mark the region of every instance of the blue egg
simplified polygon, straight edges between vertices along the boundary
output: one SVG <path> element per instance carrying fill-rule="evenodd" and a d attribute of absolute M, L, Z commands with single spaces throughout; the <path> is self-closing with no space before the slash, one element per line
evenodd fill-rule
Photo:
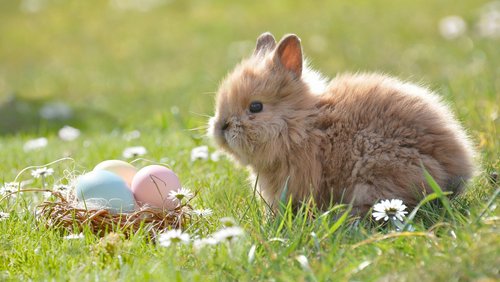
<path fill-rule="evenodd" d="M 134 210 L 135 206 L 135 202 L 133 194 L 123 179 L 119 176 L 111 172 L 103 170 L 98 170 L 87 173 L 81 176 L 77 179 L 76 190 L 77 199 L 86 203 L 101 203 L 98 205 L 114 213 L 123 212 L 130 212 Z"/>

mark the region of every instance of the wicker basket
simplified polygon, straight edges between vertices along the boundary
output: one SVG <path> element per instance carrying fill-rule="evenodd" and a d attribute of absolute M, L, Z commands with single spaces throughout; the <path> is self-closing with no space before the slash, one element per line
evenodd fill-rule
<path fill-rule="evenodd" d="M 37 218 L 49 228 L 64 230 L 70 233 L 81 232 L 86 226 L 95 234 L 103 237 L 106 233 L 119 230 L 128 236 L 135 233 L 141 229 L 154 238 L 159 233 L 168 229 L 182 229 L 191 219 L 191 214 L 192 208 L 188 202 L 181 205 L 172 210 L 167 210 L 144 206 L 130 213 L 112 213 L 105 209 L 87 209 L 79 207 L 76 201 L 68 199 L 60 193 L 52 190 L 34 189 L 22 189 L 17 192 L 50 192 L 57 199 L 54 201 L 45 201 L 37 207 Z"/>

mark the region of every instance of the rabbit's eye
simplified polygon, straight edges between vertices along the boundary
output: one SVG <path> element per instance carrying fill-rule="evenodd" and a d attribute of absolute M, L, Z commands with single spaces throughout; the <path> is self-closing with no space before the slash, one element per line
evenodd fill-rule
<path fill-rule="evenodd" d="M 257 101 L 253 101 L 253 103 L 252 101 L 249 107 L 250 112 L 253 113 L 257 113 L 262 111 L 263 109 L 263 104 L 261 102 Z"/>

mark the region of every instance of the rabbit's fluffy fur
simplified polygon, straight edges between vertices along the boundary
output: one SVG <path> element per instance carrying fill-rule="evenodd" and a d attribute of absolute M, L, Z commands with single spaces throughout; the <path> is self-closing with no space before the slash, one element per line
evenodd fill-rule
<path fill-rule="evenodd" d="M 367 212 L 377 200 L 397 198 L 409 206 L 415 206 L 423 195 L 432 191 L 424 177 L 422 165 L 444 190 L 458 194 L 474 171 L 472 146 L 464 131 L 448 108 L 437 96 L 427 89 L 380 74 L 341 74 L 324 86 L 320 76 L 303 65 L 302 49 L 299 38 L 293 34 L 285 37 L 277 44 L 271 33 L 264 33 L 258 39 L 254 54 L 242 62 L 222 82 L 216 98 L 216 112 L 210 123 L 210 131 L 218 145 L 243 165 L 248 165 L 254 174 L 258 175 L 260 191 L 267 203 L 275 208 L 286 183 L 288 196 L 297 204 L 312 197 L 320 207 L 325 208 L 336 202 L 352 203 L 355 212 Z M 260 102 L 264 106 L 260 112 L 251 112 L 249 107 L 252 102 Z"/>

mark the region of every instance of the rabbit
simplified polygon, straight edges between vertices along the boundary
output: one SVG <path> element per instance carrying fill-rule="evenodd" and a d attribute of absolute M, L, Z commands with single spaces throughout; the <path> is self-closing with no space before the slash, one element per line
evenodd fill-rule
<path fill-rule="evenodd" d="M 433 192 L 425 179 L 423 167 L 427 170 L 443 190 L 459 194 L 475 171 L 474 150 L 470 140 L 449 109 L 436 94 L 425 88 L 378 73 L 350 73 L 338 75 L 328 83 L 319 73 L 310 69 L 304 61 L 301 40 L 294 34 L 286 35 L 278 44 L 271 33 L 265 33 L 258 37 L 254 53 L 242 62 L 222 81 L 216 95 L 214 118 L 210 118 L 209 131 L 218 146 L 239 163 L 250 168 L 253 176 L 258 176 L 258 189 L 269 206 L 275 210 L 284 192 L 296 206 L 312 197 L 318 207 L 324 210 L 336 203 L 350 203 L 355 214 L 367 213 L 376 202 L 383 199 L 401 199 L 409 207 L 417 205 L 424 195 Z"/>

